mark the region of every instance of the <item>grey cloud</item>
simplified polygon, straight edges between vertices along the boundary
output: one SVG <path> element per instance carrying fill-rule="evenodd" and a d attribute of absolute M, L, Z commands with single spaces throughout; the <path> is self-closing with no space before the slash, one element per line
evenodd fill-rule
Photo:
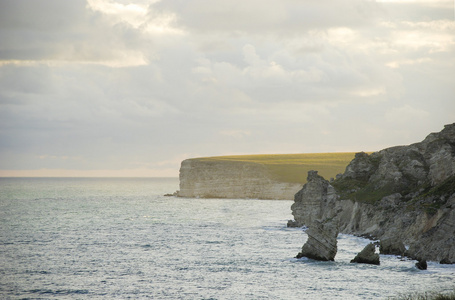
<path fill-rule="evenodd" d="M 61 31 L 80 26 L 81 20 L 86 18 L 86 0 L 80 0 L 65 1 L 55 0 L 36 0 L 32 1 L 24 0 L 3 0 L 0 4 L 0 28 L 7 29 L 17 30 L 18 33 L 25 33 L 30 30 L 37 31 Z"/>
<path fill-rule="evenodd" d="M 35 17 L 12 1 L 0 3 L 1 7 L 25 20 L 29 15 L 29 22 L 1 18 L 0 36 L 9 42 L 0 46 L 0 111 L 0 168 L 124 169 L 140 166 L 159 167 L 159 162 L 173 160 L 177 157 L 238 153 L 347 151 L 374 150 L 387 146 L 418 141 L 424 132 L 440 130 L 443 124 L 455 120 L 453 72 L 455 68 L 452 27 L 438 29 L 443 23 L 420 24 L 401 22 L 419 19 L 412 13 L 398 20 L 399 14 L 389 15 L 390 5 L 366 1 L 276 1 L 269 5 L 256 1 L 185 1 L 169 0 L 152 4 L 144 25 L 136 27 L 87 8 L 84 2 L 60 1 L 35 1 Z M 164 15 L 175 15 L 175 22 L 166 24 L 182 31 L 177 34 L 166 32 L 147 32 L 146 27 Z M 410 45 L 399 41 L 401 36 L 422 36 L 427 44 Z M 144 58 L 141 64 L 112 65 L 105 62 Z M 66 18 L 64 24 L 56 28 L 61 19 L 51 15 L 50 3 Z M 420 118 L 419 122 L 403 123 L 406 119 Z M 7 63 L 8 59 L 25 61 Z M 441 17 L 436 11 L 433 20 Z M 178 172 L 178 161 L 173 165 Z"/>
<path fill-rule="evenodd" d="M 37 59 L 49 56 L 56 41 L 61 39 L 70 38 L 69 34 L 72 33 L 72 38 L 80 25 L 87 22 L 85 11 L 86 1 L 70 1 L 46 0 L 28 1 L 20 0 L 16 1 L 12 0 L 5 0 L 0 3 L 0 37 L 3 42 L 0 47 L 0 59 Z"/>
<path fill-rule="evenodd" d="M 453 8 L 453 1 L 445 1 L 441 2 L 435 1 L 419 1 L 417 2 L 400 2 L 382 3 L 385 10 L 384 18 L 389 20 L 402 21 L 413 21 L 417 22 L 420 21 L 439 20 L 444 19 L 449 20 L 453 20 L 454 13 Z"/>
<path fill-rule="evenodd" d="M 162 11 L 171 11 L 177 13 L 177 24 L 186 29 L 204 32 L 217 31 L 228 31 L 231 35 L 247 33 L 259 33 L 264 35 L 273 34 L 295 35 L 316 28 L 327 28 L 335 26 L 362 26 L 370 23 L 381 11 L 380 7 L 375 2 L 358 0 L 316 1 L 294 1 L 290 0 L 282 1 L 269 1 L 265 3 L 259 0 L 249 1 L 210 1 L 198 0 L 189 2 L 182 0 L 161 1 L 153 7 Z"/>
<path fill-rule="evenodd" d="M 102 62 L 120 60 L 126 53 L 134 51 L 139 52 L 138 47 L 144 44 L 142 33 L 132 29 L 130 25 L 121 22 L 113 25 L 106 21 L 104 17 L 99 13 L 88 9 L 86 1 L 79 0 L 71 1 L 45 0 L 25 1 L 21 0 L 17 1 L 6 0 L 0 3 L 0 38 L 2 42 L 0 46 L 0 61 L 14 60 L 33 61 L 38 60 L 58 61 L 93 62 L 98 63 Z"/>

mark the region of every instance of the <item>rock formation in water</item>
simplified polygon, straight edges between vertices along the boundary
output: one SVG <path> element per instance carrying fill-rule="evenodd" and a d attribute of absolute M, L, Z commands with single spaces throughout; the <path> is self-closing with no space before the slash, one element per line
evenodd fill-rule
<path fill-rule="evenodd" d="M 206 198 L 238 198 L 291 200 L 302 185 L 298 183 L 294 183 L 280 182 L 274 179 L 267 168 L 261 164 L 249 162 L 215 160 L 193 159 L 187 159 L 182 162 L 179 175 L 180 183 L 179 197 Z"/>
<path fill-rule="evenodd" d="M 375 246 L 373 243 L 369 243 L 361 252 L 359 252 L 355 258 L 351 260 L 351 263 L 359 263 L 370 264 L 379 265 L 380 263 L 380 259 L 379 254 L 375 253 Z"/>
<path fill-rule="evenodd" d="M 358 153 L 352 162 L 346 167 L 346 171 L 331 183 L 313 172 L 309 173 L 307 184 L 295 196 L 292 211 L 295 219 L 294 223 L 299 226 L 311 224 L 315 218 L 337 217 L 340 232 L 375 238 L 397 246 L 391 252 L 403 252 L 401 244 L 409 247 L 405 254 L 415 259 L 441 261 L 455 263 L 455 124 L 446 125 L 442 132 L 429 134 L 422 142 L 410 145 L 389 148 L 370 154 Z"/>
<path fill-rule="evenodd" d="M 333 261 L 335 256 L 337 252 L 337 247 L 338 225 L 336 220 L 332 219 L 327 219 L 323 221 L 317 220 L 313 220 L 311 227 L 307 231 L 308 238 L 307 242 L 303 245 L 302 250 L 296 257 L 297 258 L 307 257 L 308 258 L 323 261 Z"/>
<path fill-rule="evenodd" d="M 295 194 L 294 199 L 294 204 L 290 207 L 294 216 L 295 224 L 299 226 L 305 225 L 310 226 L 314 220 L 331 218 L 337 213 L 328 207 L 333 207 L 338 199 L 336 192 L 332 185 L 321 176 L 319 176 L 317 171 L 309 171 L 308 173 L 307 182 L 300 191 Z"/>
<path fill-rule="evenodd" d="M 415 265 L 418 269 L 422 270 L 426 270 L 427 268 L 427 264 L 426 260 L 419 260 Z"/>

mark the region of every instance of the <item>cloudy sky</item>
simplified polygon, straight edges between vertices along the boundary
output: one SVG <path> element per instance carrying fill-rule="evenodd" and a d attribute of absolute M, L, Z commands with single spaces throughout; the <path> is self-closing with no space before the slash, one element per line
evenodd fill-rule
<path fill-rule="evenodd" d="M 269 0 L 70 0 L 1 0 L 0 5 L 0 176 L 177 176 L 181 160 L 192 157 L 237 154 L 336 152 L 345 151 L 371 151 L 420 141 L 430 132 L 440 131 L 444 125 L 455 122 L 455 22 L 454 0 Z"/>

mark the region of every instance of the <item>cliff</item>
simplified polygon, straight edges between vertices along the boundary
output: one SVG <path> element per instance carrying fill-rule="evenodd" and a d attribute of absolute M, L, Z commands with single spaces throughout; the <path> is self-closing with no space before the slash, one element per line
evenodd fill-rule
<path fill-rule="evenodd" d="M 317 167 L 324 176 L 333 177 L 344 170 L 349 162 L 354 158 L 355 153 L 317 153 L 315 154 L 288 154 L 254 155 L 226 156 L 216 157 L 196 158 L 184 160 L 181 164 L 179 179 L 180 179 L 180 189 L 177 196 L 184 197 L 218 198 L 277 199 L 290 200 L 294 199 L 294 195 L 302 186 L 305 181 L 306 172 Z"/>
<path fill-rule="evenodd" d="M 336 216 L 340 232 L 365 236 L 407 245 L 406 255 L 414 258 L 439 261 L 447 263 L 455 263 L 455 124 L 446 125 L 442 132 L 429 134 L 422 142 L 406 146 L 394 147 L 370 154 L 358 153 L 347 167 L 344 173 L 331 183 L 314 172 L 309 172 L 307 182 L 295 196 L 292 208 L 296 226 L 309 225 L 316 219 L 322 219 Z"/>
<path fill-rule="evenodd" d="M 235 199 L 240 198 L 263 199 L 292 199 L 296 191 L 301 188 L 301 184 L 296 183 L 280 182 L 274 179 L 270 171 L 264 165 L 256 163 L 235 161 L 211 160 L 190 159 L 182 161 L 179 178 L 180 180 L 180 189 L 178 193 L 178 197 L 211 198 L 231 198 Z"/>

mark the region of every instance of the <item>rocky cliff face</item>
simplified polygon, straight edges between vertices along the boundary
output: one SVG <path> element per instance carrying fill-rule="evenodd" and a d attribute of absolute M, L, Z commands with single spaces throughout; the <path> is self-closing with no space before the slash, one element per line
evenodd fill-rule
<path fill-rule="evenodd" d="M 301 188 L 302 184 L 279 182 L 275 181 L 270 173 L 265 166 L 257 163 L 230 161 L 218 161 L 199 159 L 187 159 L 182 162 L 179 175 L 180 183 L 179 197 L 210 198 L 241 198 L 264 199 L 292 200 L 296 192 Z"/>
<path fill-rule="evenodd" d="M 321 219 L 334 216 L 338 219 L 340 232 L 368 236 L 407 245 L 409 249 L 406 254 L 414 258 L 455 263 L 455 124 L 447 125 L 441 132 L 431 134 L 423 141 L 412 145 L 389 148 L 372 154 L 358 153 L 355 158 L 347 167 L 345 173 L 330 183 L 313 172 L 309 174 L 307 184 L 295 196 L 292 211 L 297 225 L 307 225 L 312 223 L 314 219 Z"/>

